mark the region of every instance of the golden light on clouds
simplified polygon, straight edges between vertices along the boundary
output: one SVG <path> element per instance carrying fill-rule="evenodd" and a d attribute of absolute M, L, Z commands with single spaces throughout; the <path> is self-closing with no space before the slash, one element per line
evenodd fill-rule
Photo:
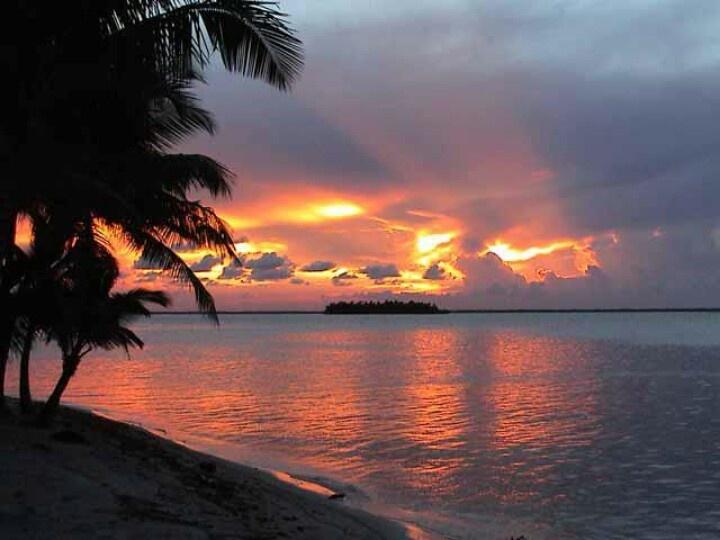
<path fill-rule="evenodd" d="M 438 247 L 451 241 L 455 237 L 455 233 L 451 232 L 445 233 L 427 234 L 419 233 L 416 241 L 417 251 L 422 254 L 430 253 Z"/>
<path fill-rule="evenodd" d="M 231 216 L 222 215 L 222 218 L 232 229 L 237 230 L 242 230 L 251 229 L 262 225 L 262 222 L 256 219 L 246 218 L 242 218 Z"/>
<path fill-rule="evenodd" d="M 511 263 L 514 262 L 523 262 L 532 259 L 541 255 L 548 255 L 556 251 L 575 247 L 575 242 L 571 241 L 564 241 L 556 242 L 543 246 L 534 246 L 523 249 L 518 249 L 513 247 L 509 244 L 501 241 L 497 241 L 489 246 L 482 254 L 484 255 L 491 252 L 495 254 L 505 262 Z"/>
<path fill-rule="evenodd" d="M 276 222 L 301 223 L 320 223 L 330 220 L 335 220 L 349 218 L 359 216 L 366 213 L 366 209 L 358 204 L 353 202 L 343 201 L 335 201 L 331 202 L 324 202 L 292 207 L 291 208 L 276 210 L 275 214 L 270 216 L 270 219 Z"/>
<path fill-rule="evenodd" d="M 287 249 L 287 245 L 283 243 L 267 241 L 261 242 L 254 242 L 246 241 L 244 242 L 239 242 L 235 244 L 235 248 L 238 254 L 244 255 L 247 254 L 269 252 L 285 252 Z"/>
<path fill-rule="evenodd" d="M 405 271 L 401 271 L 401 290 L 404 290 L 414 292 L 437 292 L 444 289 L 444 283 L 441 281 L 428 280 L 423 278 L 422 272 L 410 270 Z"/>
<path fill-rule="evenodd" d="M 235 232 L 248 232 L 253 230 L 288 224 L 296 225 L 311 224 L 318 224 L 331 220 L 338 220 L 361 216 L 369 213 L 368 205 L 325 194 L 312 194 L 305 196 L 285 197 L 279 200 L 270 199 L 255 202 L 244 207 L 242 216 L 229 211 L 224 211 L 221 216 Z"/>
<path fill-rule="evenodd" d="M 514 246 L 509 242 L 498 240 L 486 248 L 480 255 L 493 253 L 499 257 L 512 268 L 514 272 L 522 275 L 529 281 L 541 281 L 551 274 L 562 277 L 578 277 L 583 275 L 590 266 L 599 266 L 596 254 L 592 247 L 592 237 L 580 239 L 569 239 L 557 240 L 550 243 L 521 248 Z"/>
<path fill-rule="evenodd" d="M 416 252 L 419 256 L 415 262 L 422 266 L 427 266 L 439 260 L 446 259 L 451 255 L 452 247 L 450 243 L 456 236 L 455 232 L 432 233 L 420 232 L 416 235 L 415 248 Z"/>
<path fill-rule="evenodd" d="M 315 207 L 315 212 L 319 215 L 328 218 L 342 218 L 360 215 L 364 213 L 364 209 L 357 204 L 346 202 L 338 202 Z"/>

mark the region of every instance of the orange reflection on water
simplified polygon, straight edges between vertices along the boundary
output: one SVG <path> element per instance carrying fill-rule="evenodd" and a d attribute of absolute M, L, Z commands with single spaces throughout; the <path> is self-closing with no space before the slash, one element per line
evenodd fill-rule
<path fill-rule="evenodd" d="M 411 440 L 428 448 L 437 449 L 453 448 L 463 444 L 464 423 L 462 419 L 467 417 L 465 397 L 457 380 L 459 376 L 459 366 L 455 353 L 459 346 L 457 333 L 447 329 L 423 329 L 412 332 L 409 337 L 410 357 L 413 363 L 408 367 L 406 393 L 406 411 L 410 417 L 408 422 L 414 427 L 406 434 Z"/>
<path fill-rule="evenodd" d="M 125 418 L 216 442 L 285 456 L 314 470 L 331 472 L 350 481 L 381 477 L 401 489 L 442 499 L 464 493 L 478 501 L 528 499 L 551 476 L 556 463 L 537 455 L 565 459 L 565 449 L 589 445 L 596 434 L 598 380 L 588 359 L 594 356 L 581 342 L 495 329 L 410 325 L 391 318 L 383 323 L 333 319 L 318 326 L 294 323 L 279 331 L 269 323 L 256 327 L 243 318 L 241 323 L 216 331 L 197 326 L 165 323 L 156 330 L 146 328 L 148 346 L 129 360 L 121 355 L 99 352 L 82 365 L 68 390 L 67 401 L 101 409 Z M 57 352 L 39 352 L 33 363 L 36 397 L 47 395 L 58 372 Z"/>
<path fill-rule="evenodd" d="M 462 450 L 468 440 L 468 424 L 470 416 L 465 388 L 461 381 L 461 368 L 457 353 L 462 350 L 461 335 L 449 328 L 435 329 L 421 329 L 408 333 L 406 339 L 398 342 L 398 347 L 407 347 L 408 362 L 406 372 L 406 382 L 403 386 L 404 394 L 398 401 L 397 405 L 404 420 L 405 429 L 402 435 L 415 446 L 423 447 L 415 452 L 419 455 L 426 455 L 428 459 L 418 460 L 406 465 L 407 483 L 410 488 L 431 491 L 439 495 L 455 488 L 452 478 L 466 463 L 467 458 Z"/>
<path fill-rule="evenodd" d="M 592 432 L 587 431 L 584 420 L 595 416 L 597 407 L 594 376 L 586 370 L 578 373 L 579 365 L 567 361 L 582 351 L 562 350 L 573 346 L 566 341 L 550 338 L 507 333 L 496 335 L 492 341 L 488 351 L 493 370 L 493 383 L 489 389 L 488 403 L 493 409 L 495 418 L 493 444 L 498 451 L 505 451 L 521 446 L 537 449 L 552 446 L 583 446 L 590 445 Z M 583 383 L 588 387 L 581 397 L 576 393 L 570 393 L 563 377 L 584 378 Z"/>

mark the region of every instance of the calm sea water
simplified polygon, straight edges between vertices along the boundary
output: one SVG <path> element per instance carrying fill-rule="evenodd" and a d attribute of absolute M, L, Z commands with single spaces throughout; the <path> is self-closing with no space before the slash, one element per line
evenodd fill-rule
<path fill-rule="evenodd" d="M 720 314 L 454 314 L 437 316 L 240 315 L 224 317 L 220 329 L 196 316 L 159 316 L 136 327 L 147 343 L 146 349 L 127 358 L 120 354 L 98 353 L 86 360 L 69 389 L 66 400 L 168 430 L 228 456 L 308 474 L 339 478 L 358 488 L 347 487 L 351 497 L 369 506 L 391 508 L 395 514 L 453 537 L 499 538 L 522 534 L 530 538 L 610 538 L 663 539 L 720 537 Z M 39 350 L 32 369 L 38 395 L 46 394 L 59 365 L 54 350 Z"/>

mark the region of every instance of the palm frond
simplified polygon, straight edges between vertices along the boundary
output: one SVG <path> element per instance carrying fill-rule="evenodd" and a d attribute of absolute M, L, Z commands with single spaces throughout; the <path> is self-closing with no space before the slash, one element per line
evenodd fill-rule
<path fill-rule="evenodd" d="M 151 235 L 141 231 L 123 231 L 123 235 L 126 241 L 132 248 L 141 253 L 141 257 L 151 265 L 156 266 L 168 274 L 171 278 L 183 283 L 187 283 L 194 292 L 196 304 L 200 311 L 204 313 L 214 321 L 219 323 L 213 297 L 201 281 L 182 258 L 175 253 L 172 249 Z"/>
<path fill-rule="evenodd" d="M 199 100 L 193 93 L 192 83 L 199 78 L 191 73 L 185 78 L 178 80 L 170 80 L 154 86 L 156 89 L 148 99 L 150 106 L 147 134 L 152 136 L 150 142 L 152 146 L 158 149 L 164 149 L 174 145 L 199 131 L 203 131 L 213 135 L 215 128 L 215 124 L 211 114 L 199 105 Z"/>
<path fill-rule="evenodd" d="M 159 215 L 161 219 L 153 220 L 154 225 L 153 232 L 167 245 L 191 244 L 198 248 L 208 249 L 223 257 L 237 258 L 235 252 L 232 234 L 224 221 L 216 215 L 212 209 L 194 201 L 186 201 L 168 195 L 163 198 L 163 208 L 168 213 Z"/>
<path fill-rule="evenodd" d="M 90 333 L 85 334 L 82 339 L 84 344 L 94 348 L 96 347 L 108 350 L 116 348 L 121 348 L 128 352 L 130 348 L 144 348 L 144 343 L 140 337 L 129 328 L 117 325 L 117 322 L 108 321 L 108 325 L 96 324 Z"/>
<path fill-rule="evenodd" d="M 205 68 L 214 52 L 218 51 L 226 68 L 266 82 L 283 90 L 288 89 L 298 77 L 303 65 L 302 44 L 286 21 L 287 15 L 278 10 L 275 2 L 247 0 L 166 0 L 153 2 L 135 1 L 116 9 L 111 23 L 107 25 L 109 33 L 120 39 L 145 44 L 144 50 L 151 50 L 156 63 L 161 70 L 182 79 L 197 66 Z"/>
<path fill-rule="evenodd" d="M 185 197 L 189 189 L 202 189 L 206 190 L 215 197 L 222 196 L 226 197 L 230 195 L 232 186 L 230 171 L 212 158 L 198 154 L 172 154 L 168 155 L 158 155 L 145 159 L 142 165 L 146 174 L 159 183 L 163 189 L 180 197 Z"/>
<path fill-rule="evenodd" d="M 161 291 L 141 288 L 137 288 L 124 292 L 119 292 L 111 294 L 109 303 L 112 311 L 117 314 L 118 318 L 124 322 L 128 322 L 138 317 L 147 317 L 152 314 L 144 304 L 154 304 L 163 307 L 168 307 L 171 301 L 167 294 Z"/>

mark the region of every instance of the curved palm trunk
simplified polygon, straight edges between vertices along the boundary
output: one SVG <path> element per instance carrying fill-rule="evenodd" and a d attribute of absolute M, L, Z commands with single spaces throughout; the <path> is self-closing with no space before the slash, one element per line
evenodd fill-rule
<path fill-rule="evenodd" d="M 39 415 L 38 422 L 42 425 L 48 425 L 57 412 L 61 398 L 77 368 L 80 360 L 80 355 L 76 354 L 64 359 L 63 364 L 63 369 L 60 377 L 56 384 L 52 393 L 48 398 Z"/>
<path fill-rule="evenodd" d="M 29 370 L 30 356 L 34 340 L 35 330 L 34 324 L 30 323 L 27 328 L 23 343 L 20 364 L 20 368 L 19 391 L 21 412 L 26 413 L 31 412 L 32 406 L 32 401 L 30 387 L 30 377 Z"/>

